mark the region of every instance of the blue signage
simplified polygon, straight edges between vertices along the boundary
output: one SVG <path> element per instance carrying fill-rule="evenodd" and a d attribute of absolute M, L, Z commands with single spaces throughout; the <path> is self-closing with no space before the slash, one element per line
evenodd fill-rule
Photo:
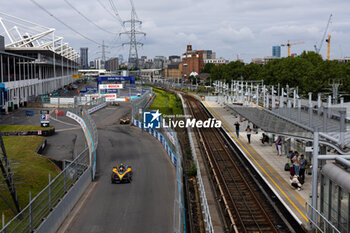
<path fill-rule="evenodd" d="M 157 111 L 144 112 L 144 128 L 157 129 L 159 129 L 161 126 L 161 114 L 158 109 Z"/>
<path fill-rule="evenodd" d="M 97 91 L 97 87 L 86 87 L 86 91 Z"/>
<path fill-rule="evenodd" d="M 111 81 L 115 82 L 120 81 L 128 81 L 132 84 L 135 84 L 135 77 L 133 76 L 100 76 L 97 78 L 98 84 L 102 84 L 100 83 L 106 81 Z"/>

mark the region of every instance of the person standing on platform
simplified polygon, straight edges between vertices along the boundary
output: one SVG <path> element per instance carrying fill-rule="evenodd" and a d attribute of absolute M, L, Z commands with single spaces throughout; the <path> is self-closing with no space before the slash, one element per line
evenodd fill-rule
<path fill-rule="evenodd" d="M 277 156 L 281 156 L 282 152 L 282 140 L 280 136 L 278 136 L 276 143 Z"/>
<path fill-rule="evenodd" d="M 304 156 L 302 153 L 299 160 L 300 168 L 299 172 L 299 176 L 304 182 L 305 178 L 305 171 L 306 159 L 305 161 Z"/>
<path fill-rule="evenodd" d="M 239 137 L 239 133 L 240 125 L 238 121 L 237 120 L 235 124 L 234 124 L 236 128 L 236 133 L 238 139 Z"/>
<path fill-rule="evenodd" d="M 249 125 L 248 125 L 246 129 L 248 142 L 250 145 L 251 139 L 251 131 L 252 131 Z"/>
<path fill-rule="evenodd" d="M 287 158 L 292 159 L 294 157 L 294 153 L 291 149 L 289 152 L 289 155 L 287 155 Z"/>
<path fill-rule="evenodd" d="M 293 161 L 294 171 L 296 176 L 299 176 L 300 166 L 299 155 L 300 154 L 296 153 L 292 160 Z"/>

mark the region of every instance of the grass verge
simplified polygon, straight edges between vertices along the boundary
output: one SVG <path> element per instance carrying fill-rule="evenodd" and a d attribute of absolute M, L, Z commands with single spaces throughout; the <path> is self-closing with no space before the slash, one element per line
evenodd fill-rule
<path fill-rule="evenodd" d="M 58 167 L 48 159 L 35 153 L 37 149 L 44 139 L 43 137 L 35 136 L 7 136 L 3 138 L 7 154 L 9 159 L 12 163 L 11 168 L 14 173 L 17 195 L 21 208 L 23 208 L 29 203 L 29 190 L 34 198 L 48 183 L 48 174 L 51 174 L 52 180 L 60 171 Z M 5 213 L 6 221 L 9 221 L 14 215 L 12 211 L 8 207 L 3 200 L 0 200 L 0 211 Z M 2 186 L 0 190 L 2 196 L 3 196 L 12 204 L 12 200 L 8 191 L 7 186 Z M 1 181 L 1 185 L 5 182 Z"/>
<path fill-rule="evenodd" d="M 34 125 L 0 125 L 0 131 L 3 132 L 9 132 L 26 131 L 32 131 L 45 130 L 49 130 L 53 128 L 53 126 L 45 127 L 38 126 Z"/>

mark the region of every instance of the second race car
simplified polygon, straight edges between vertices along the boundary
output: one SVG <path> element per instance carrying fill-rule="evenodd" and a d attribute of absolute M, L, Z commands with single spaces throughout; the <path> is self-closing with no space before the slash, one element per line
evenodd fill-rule
<path fill-rule="evenodd" d="M 130 118 L 121 118 L 120 120 L 120 124 L 130 124 Z"/>

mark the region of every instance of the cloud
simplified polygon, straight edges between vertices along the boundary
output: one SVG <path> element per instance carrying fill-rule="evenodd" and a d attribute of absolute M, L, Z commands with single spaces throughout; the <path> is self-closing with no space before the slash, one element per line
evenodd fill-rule
<path fill-rule="evenodd" d="M 138 54 L 150 56 L 163 55 L 167 56 L 175 54 L 179 55 L 184 52 L 188 43 L 192 43 L 194 49 L 211 49 L 215 51 L 218 57 L 222 56 L 228 59 L 235 59 L 236 53 L 242 53 L 248 63 L 252 57 L 261 57 L 271 55 L 271 46 L 284 43 L 288 40 L 293 41 L 305 41 L 305 44 L 292 47 L 292 51 L 300 53 L 304 50 L 313 50 L 313 45 L 321 40 L 328 19 L 329 13 L 333 13 L 333 19 L 329 31 L 332 35 L 332 57 L 350 56 L 350 24 L 349 5 L 348 0 L 336 0 L 332 1 L 320 0 L 264 0 L 251 0 L 247 1 L 227 0 L 134 0 L 135 7 L 139 18 L 144 21 L 141 29 L 147 33 L 146 38 L 140 37 L 141 41 L 145 44 Z M 128 40 L 127 36 L 117 36 L 123 30 L 120 22 L 102 7 L 97 0 L 68 0 L 71 4 L 101 27 L 117 34 L 111 35 L 99 29 L 84 19 L 66 4 L 64 0 L 53 1 L 49 0 L 35 0 L 56 16 L 86 36 L 101 43 L 103 39 L 106 44 L 115 46 L 118 48 L 111 47 L 109 56 L 114 56 L 121 52 L 126 58 L 128 54 L 128 48 L 119 46 Z M 10 14 L 51 28 L 56 28 L 56 35 L 63 36 L 77 51 L 81 47 L 89 47 L 91 59 L 101 55 L 95 52 L 100 50 L 96 45 L 84 39 L 45 13 L 30 1 L 16 0 L 2 1 L 2 11 Z M 130 18 L 131 5 L 129 0 L 113 0 L 122 19 L 125 20 Z M 98 0 L 111 12 L 113 11 L 108 0 Z M 0 34 L 4 33 L 0 26 Z M 282 55 L 287 52 L 283 48 Z"/>

